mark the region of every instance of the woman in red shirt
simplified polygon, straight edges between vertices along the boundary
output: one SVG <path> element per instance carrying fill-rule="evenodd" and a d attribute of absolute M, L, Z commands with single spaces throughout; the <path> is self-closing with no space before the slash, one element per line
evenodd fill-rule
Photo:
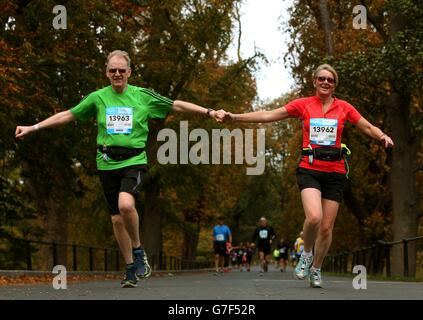
<path fill-rule="evenodd" d="M 394 143 L 391 138 L 369 122 L 350 104 L 333 96 L 336 87 L 339 82 L 337 73 L 329 64 L 323 64 L 318 67 L 313 74 L 313 83 L 317 93 L 313 96 L 294 100 L 285 106 L 271 111 L 260 111 L 242 114 L 234 114 L 222 111 L 218 112 L 220 121 L 255 122 L 271 122 L 294 117 L 301 119 L 303 123 L 303 153 L 297 172 L 297 180 L 305 213 L 305 221 L 303 226 L 304 238 L 304 250 L 294 272 L 295 278 L 300 279 L 309 278 L 311 287 L 321 288 L 322 284 L 320 268 L 332 242 L 332 232 L 344 189 L 346 171 L 344 164 L 341 140 L 343 129 L 346 121 L 350 122 L 370 137 L 381 141 L 385 147 L 392 147 Z M 314 257 L 312 251 L 314 245 Z"/>

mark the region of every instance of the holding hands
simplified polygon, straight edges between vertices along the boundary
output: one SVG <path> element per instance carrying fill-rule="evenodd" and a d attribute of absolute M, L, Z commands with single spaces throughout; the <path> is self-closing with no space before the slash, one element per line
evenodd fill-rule
<path fill-rule="evenodd" d="M 218 123 L 223 123 L 233 121 L 235 121 L 235 118 L 233 114 L 222 109 L 219 110 L 214 112 L 213 117 Z"/>

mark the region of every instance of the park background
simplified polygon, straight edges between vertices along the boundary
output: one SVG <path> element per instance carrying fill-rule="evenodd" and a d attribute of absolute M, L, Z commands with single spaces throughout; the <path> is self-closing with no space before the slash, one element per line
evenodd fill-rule
<path fill-rule="evenodd" d="M 279 58 L 292 77 L 292 86 L 273 99 L 262 99 L 258 96 L 257 75 L 270 61 L 259 48 L 246 55 L 241 51 L 243 38 L 242 10 L 247 1 L 225 0 L 102 1 L 98 0 L 61 1 L 67 12 L 66 30 L 53 27 L 55 1 L 14 1 L 0 1 L 0 184 L 0 269 L 26 268 L 25 243 L 6 240 L 14 238 L 103 247 L 117 247 L 95 167 L 96 131 L 94 120 L 42 131 L 19 142 L 13 137 L 16 125 L 31 125 L 57 112 L 73 107 L 88 93 L 108 85 L 105 75 L 105 60 L 108 53 L 116 49 L 128 51 L 132 60 L 130 84 L 150 88 L 165 96 L 238 113 L 262 109 L 274 109 L 297 97 L 313 95 L 312 72 L 321 63 L 331 63 L 341 76 L 336 96 L 349 102 L 366 118 L 391 136 L 396 147 L 388 150 L 347 124 L 343 139 L 352 151 L 348 185 L 335 227 L 331 253 L 346 252 L 384 241 L 397 241 L 423 235 L 421 222 L 423 199 L 422 99 L 423 57 L 423 9 L 419 0 L 375 0 L 371 1 L 293 0 L 282 14 L 289 18 L 280 23 L 280 33 L 286 37 L 286 49 Z M 293 242 L 301 230 L 304 217 L 295 178 L 295 171 L 301 150 L 301 123 L 296 119 L 270 124 L 220 125 L 207 118 L 173 113 L 164 121 L 151 121 L 148 151 L 150 169 L 139 209 L 141 220 L 141 237 L 149 256 L 176 256 L 187 260 L 208 261 L 212 258 L 211 231 L 217 216 L 223 214 L 233 233 L 234 244 L 250 240 L 259 217 L 266 216 L 280 238 Z M 181 120 L 188 120 L 190 129 L 237 128 L 266 128 L 266 169 L 262 175 L 248 176 L 245 165 L 161 165 L 156 162 L 158 130 L 169 127 L 178 132 Z M 423 275 L 423 254 L 421 242 L 411 242 L 408 248 L 408 275 Z M 33 270 L 51 270 L 52 260 L 50 247 L 31 245 Z M 394 246 L 392 252 L 392 275 L 404 275 L 403 246 Z M 355 28 L 354 21 L 358 14 L 352 11 L 357 4 L 366 10 L 366 28 Z M 71 265 L 70 252 L 58 246 L 55 259 L 60 264 Z M 260 29 L 261 22 L 258 18 L 255 28 Z"/>

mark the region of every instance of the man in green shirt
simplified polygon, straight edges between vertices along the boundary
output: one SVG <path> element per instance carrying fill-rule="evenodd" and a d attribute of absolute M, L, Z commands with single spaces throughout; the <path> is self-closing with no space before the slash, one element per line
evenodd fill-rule
<path fill-rule="evenodd" d="M 114 233 L 126 263 L 125 279 L 121 282 L 122 287 L 136 287 L 138 278 L 150 276 L 151 271 L 146 254 L 140 243 L 139 228 L 139 217 L 135 207 L 135 200 L 142 186 L 147 167 L 147 161 L 145 149 L 148 135 L 148 118 L 165 118 L 171 110 L 179 112 L 185 112 L 203 114 L 217 119 L 217 112 L 191 103 L 178 100 L 173 101 L 144 88 L 128 85 L 128 79 L 131 74 L 130 59 L 127 53 L 123 51 L 117 50 L 109 54 L 107 61 L 106 75 L 110 81 L 111 85 L 91 93 L 72 109 L 58 113 L 32 126 L 17 126 L 15 136 L 20 139 L 29 134 L 42 129 L 66 124 L 77 119 L 83 121 L 96 116 L 98 129 L 97 140 L 98 149 L 96 159 L 98 172 L 111 216 Z"/>

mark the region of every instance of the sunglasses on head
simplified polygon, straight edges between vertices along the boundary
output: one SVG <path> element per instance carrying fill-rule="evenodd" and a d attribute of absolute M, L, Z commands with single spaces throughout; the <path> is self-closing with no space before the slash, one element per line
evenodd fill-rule
<path fill-rule="evenodd" d="M 127 70 L 126 69 L 122 69 L 112 68 L 108 70 L 109 73 L 114 74 L 118 71 L 120 75 L 121 74 L 126 73 Z"/>
<path fill-rule="evenodd" d="M 320 82 L 325 82 L 327 80 L 328 83 L 331 84 L 335 84 L 335 79 L 330 77 L 319 76 L 315 78 Z"/>

